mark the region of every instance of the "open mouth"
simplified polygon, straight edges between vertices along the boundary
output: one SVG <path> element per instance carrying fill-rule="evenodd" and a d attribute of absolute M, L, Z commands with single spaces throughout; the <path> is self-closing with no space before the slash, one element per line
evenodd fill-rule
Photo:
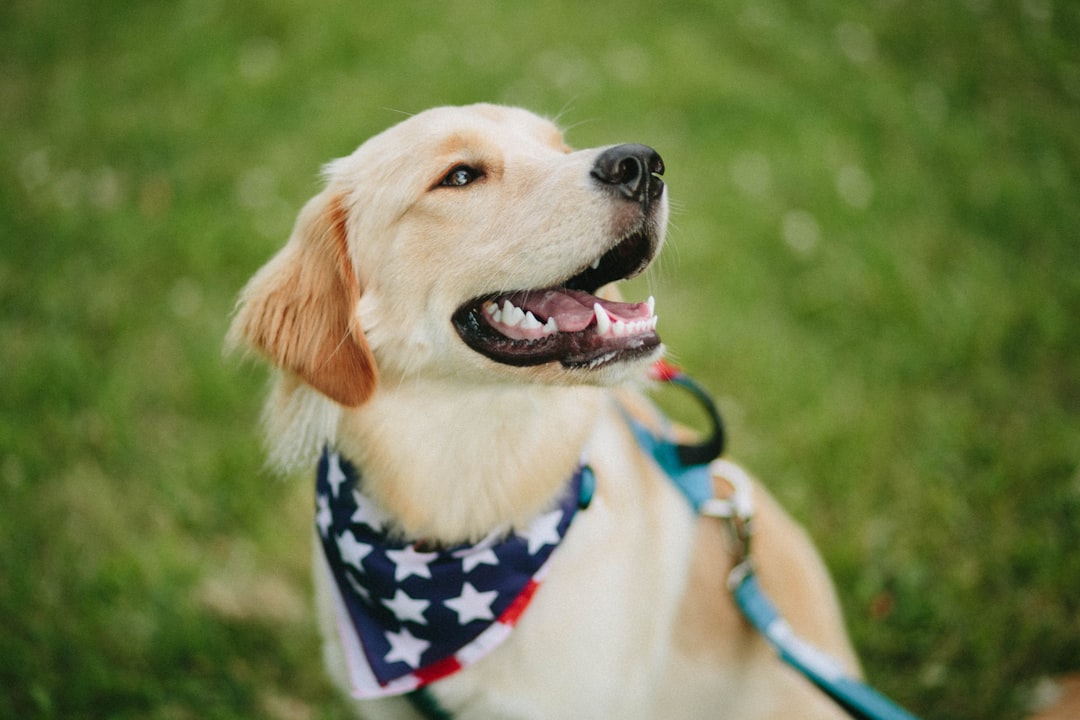
<path fill-rule="evenodd" d="M 661 344 L 655 329 L 657 320 L 652 297 L 644 303 L 624 303 L 599 299 L 594 293 L 603 285 L 638 274 L 649 264 L 657 244 L 650 234 L 642 229 L 624 239 L 598 259 L 564 282 L 545 288 L 490 294 L 469 300 L 455 312 L 452 319 L 457 332 L 470 348 L 497 362 L 517 366 L 530 366 L 559 361 L 565 367 L 590 369 L 648 354 Z"/>

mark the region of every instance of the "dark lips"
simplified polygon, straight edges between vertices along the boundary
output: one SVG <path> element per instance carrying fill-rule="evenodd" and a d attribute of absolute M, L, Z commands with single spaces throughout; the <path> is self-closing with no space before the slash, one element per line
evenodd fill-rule
<path fill-rule="evenodd" d="M 605 253 L 600 259 L 564 282 L 545 288 L 491 294 L 473 299 L 461 306 L 452 317 L 453 325 L 468 347 L 499 363 L 522 367 L 557 362 L 566 367 L 590 369 L 648 354 L 661 344 L 655 329 L 656 320 L 651 299 L 644 303 L 626 303 L 603 300 L 593 295 L 602 285 L 640 273 L 650 262 L 658 244 L 654 237 L 643 229 L 630 235 Z"/>

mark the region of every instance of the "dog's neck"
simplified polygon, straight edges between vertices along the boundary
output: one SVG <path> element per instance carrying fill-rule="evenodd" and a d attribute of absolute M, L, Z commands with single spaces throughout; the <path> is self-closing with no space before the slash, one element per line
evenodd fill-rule
<path fill-rule="evenodd" d="M 338 429 L 337 445 L 340 452 L 360 467 L 366 492 L 396 519 L 407 536 L 447 543 L 477 540 L 500 527 L 525 525 L 557 498 L 582 458 L 605 391 L 588 387 L 518 386 L 488 386 L 463 392 L 460 386 L 434 381 L 422 381 L 380 388 L 363 407 L 343 412 Z"/>

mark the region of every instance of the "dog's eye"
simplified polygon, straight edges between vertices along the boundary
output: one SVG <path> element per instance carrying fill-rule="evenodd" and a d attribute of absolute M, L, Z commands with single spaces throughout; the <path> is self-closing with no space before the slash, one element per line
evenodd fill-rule
<path fill-rule="evenodd" d="M 483 176 L 482 172 L 474 168 L 463 165 L 455 166 L 440 182 L 440 186 L 453 187 L 462 187 L 469 184 Z"/>

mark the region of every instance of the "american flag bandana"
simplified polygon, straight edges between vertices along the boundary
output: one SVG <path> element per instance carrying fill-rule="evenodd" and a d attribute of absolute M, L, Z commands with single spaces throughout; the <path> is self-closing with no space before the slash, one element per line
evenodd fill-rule
<path fill-rule="evenodd" d="M 420 544 L 400 541 L 386 535 L 389 518 L 361 491 L 359 471 L 337 453 L 325 448 L 318 463 L 315 523 L 333 581 L 339 633 L 344 646 L 354 698 L 373 698 L 410 692 L 472 664 L 505 640 L 529 603 L 546 572 L 547 562 L 561 541 L 577 511 L 584 476 L 592 471 L 583 463 L 575 472 L 557 506 L 535 518 L 528 528 L 512 532 L 496 531 L 475 545 L 427 549 Z"/>

